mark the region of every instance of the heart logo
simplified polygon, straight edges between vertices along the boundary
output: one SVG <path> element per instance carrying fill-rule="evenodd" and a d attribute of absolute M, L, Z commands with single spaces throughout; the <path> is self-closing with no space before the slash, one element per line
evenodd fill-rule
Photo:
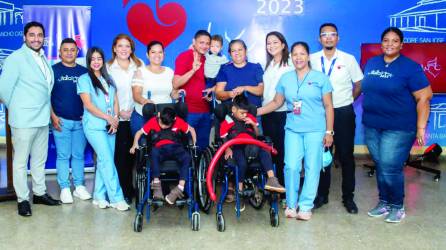
<path fill-rule="evenodd" d="M 187 15 L 183 7 L 177 3 L 168 3 L 161 6 L 159 4 L 159 0 L 156 0 L 156 12 L 157 20 L 154 15 L 151 8 L 146 3 L 137 3 L 130 8 L 127 14 L 127 25 L 131 34 L 139 41 L 144 44 L 148 44 L 150 41 L 157 40 L 161 42 L 166 47 L 183 33 L 186 25 Z M 129 0 L 124 0 L 124 7 L 128 4 Z"/>

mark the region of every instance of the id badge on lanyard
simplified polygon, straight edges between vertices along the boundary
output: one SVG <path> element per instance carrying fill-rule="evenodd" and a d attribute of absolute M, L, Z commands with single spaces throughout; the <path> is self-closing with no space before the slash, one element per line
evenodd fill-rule
<path fill-rule="evenodd" d="M 109 94 L 104 94 L 107 108 L 106 111 L 107 115 L 112 115 L 112 110 L 110 102 L 110 98 Z"/>
<path fill-rule="evenodd" d="M 310 72 L 308 72 L 305 76 L 300 84 L 298 83 L 297 93 L 296 94 L 296 98 L 293 98 L 293 114 L 296 115 L 301 115 L 302 111 L 303 100 L 300 98 L 299 97 L 299 93 L 301 88 L 305 83 L 306 79 Z M 298 76 L 296 74 L 296 76 L 298 80 Z"/>
<path fill-rule="evenodd" d="M 302 111 L 302 102 L 303 104 L 302 100 L 296 100 L 294 101 L 293 102 L 293 114 L 298 115 L 300 115 Z"/>

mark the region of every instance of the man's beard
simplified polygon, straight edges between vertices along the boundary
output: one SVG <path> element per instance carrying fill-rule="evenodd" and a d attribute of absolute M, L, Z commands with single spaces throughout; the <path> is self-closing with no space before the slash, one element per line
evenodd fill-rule
<path fill-rule="evenodd" d="M 41 50 L 42 46 L 37 49 L 35 49 L 29 45 L 27 44 L 26 44 L 28 48 L 32 49 L 33 51 L 38 52 Z"/>
<path fill-rule="evenodd" d="M 333 50 L 334 48 L 334 46 L 329 46 L 331 47 L 325 47 L 326 50 Z"/>

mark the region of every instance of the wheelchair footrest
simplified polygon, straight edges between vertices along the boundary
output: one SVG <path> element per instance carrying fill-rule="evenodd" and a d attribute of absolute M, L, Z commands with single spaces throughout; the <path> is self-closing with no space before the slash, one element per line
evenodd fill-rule
<path fill-rule="evenodd" d="M 254 196 L 255 192 L 254 190 L 244 190 L 241 192 L 241 196 L 244 197 L 250 197 Z"/>
<path fill-rule="evenodd" d="M 154 200 L 150 199 L 149 201 L 148 199 L 148 203 L 149 205 L 153 205 L 159 207 L 160 207 L 164 205 L 164 201 L 160 200 Z"/>

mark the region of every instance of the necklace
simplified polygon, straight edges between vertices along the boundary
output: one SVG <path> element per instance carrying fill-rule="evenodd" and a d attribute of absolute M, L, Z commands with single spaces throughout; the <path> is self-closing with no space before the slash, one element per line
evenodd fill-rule
<path fill-rule="evenodd" d="M 392 59 L 388 62 L 387 63 L 384 59 L 385 65 L 386 68 L 390 66 L 389 65 L 395 61 L 399 56 L 398 54 L 396 57 Z"/>

